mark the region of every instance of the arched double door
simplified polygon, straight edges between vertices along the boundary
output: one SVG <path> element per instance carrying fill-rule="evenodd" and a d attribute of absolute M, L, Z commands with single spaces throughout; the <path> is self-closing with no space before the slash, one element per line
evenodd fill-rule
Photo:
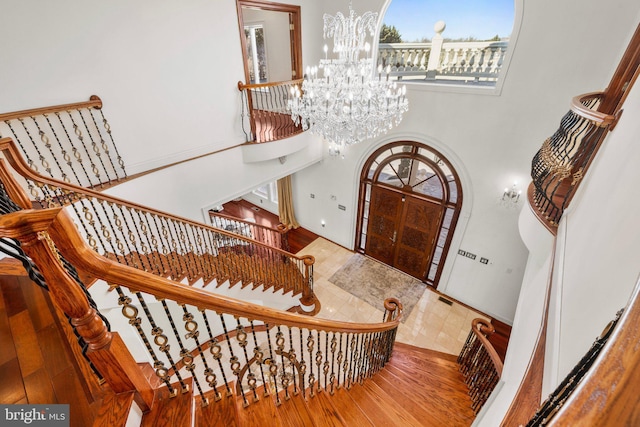
<path fill-rule="evenodd" d="M 372 154 L 364 165 L 360 180 L 359 212 L 356 239 L 356 250 L 407 273 L 435 287 L 438 282 L 458 217 L 462 201 L 462 194 L 458 175 L 447 159 L 435 150 L 421 143 L 406 141 L 401 141 L 385 145 Z"/>

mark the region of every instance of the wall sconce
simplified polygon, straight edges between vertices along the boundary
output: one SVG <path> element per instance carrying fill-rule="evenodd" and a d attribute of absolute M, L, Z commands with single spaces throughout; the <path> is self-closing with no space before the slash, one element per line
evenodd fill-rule
<path fill-rule="evenodd" d="M 509 208 L 513 208 L 517 207 L 519 200 L 520 196 L 522 192 L 517 186 L 517 182 L 514 182 L 511 188 L 505 188 L 502 196 L 499 201 L 502 206 Z"/>
<path fill-rule="evenodd" d="M 325 225 L 325 220 L 321 220 L 321 226 L 324 227 L 325 227 L 326 223 Z"/>

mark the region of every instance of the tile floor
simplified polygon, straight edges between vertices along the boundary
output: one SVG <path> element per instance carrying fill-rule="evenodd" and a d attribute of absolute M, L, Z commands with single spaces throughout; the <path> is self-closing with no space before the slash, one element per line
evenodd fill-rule
<path fill-rule="evenodd" d="M 457 355 L 460 351 L 470 330 L 472 318 L 487 317 L 456 302 L 450 306 L 438 300 L 440 295 L 427 288 L 406 321 L 398 329 L 397 340 L 404 343 Z M 313 255 L 316 260 L 314 267 L 314 290 L 323 307 L 317 317 L 356 322 L 381 322 L 383 317 L 382 300 L 379 307 L 374 307 L 327 281 L 354 253 L 323 238 L 318 238 L 302 250 L 298 255 Z"/>

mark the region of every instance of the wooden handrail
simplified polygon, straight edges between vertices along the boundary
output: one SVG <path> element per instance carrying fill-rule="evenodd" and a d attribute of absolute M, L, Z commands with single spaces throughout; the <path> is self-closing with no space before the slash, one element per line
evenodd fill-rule
<path fill-rule="evenodd" d="M 0 121 L 5 121 L 27 117 L 40 115 L 71 110 L 85 108 L 90 108 L 101 109 L 103 104 L 101 99 L 96 95 L 92 95 L 88 101 L 39 108 L 6 113 L 0 114 Z"/>
<path fill-rule="evenodd" d="M 472 319 L 472 331 L 480 341 L 490 357 L 494 365 L 499 376 L 502 376 L 503 363 L 493 346 L 485 336 L 495 333 L 495 327 L 485 320 L 480 318 Z"/>
<path fill-rule="evenodd" d="M 61 208 L 23 211 L 0 216 L 0 237 L 7 237 L 19 239 L 27 239 L 40 232 L 47 232 L 60 252 L 75 268 L 115 285 L 119 285 L 132 290 L 151 294 L 160 299 L 166 299 L 208 310 L 212 310 L 250 319 L 271 323 L 330 332 L 378 332 L 390 330 L 397 327 L 402 317 L 402 312 L 391 322 L 370 324 L 346 322 L 315 318 L 277 310 L 228 297 L 213 294 L 209 291 L 190 287 L 110 260 L 93 251 L 83 239 L 78 235 L 77 228 L 69 214 Z"/>
<path fill-rule="evenodd" d="M 24 160 L 12 139 L 8 138 L 0 138 L 0 150 L 15 171 L 25 178 L 40 183 L 54 186 L 69 191 L 82 194 L 109 202 L 114 203 L 133 209 L 145 211 L 194 226 L 204 228 L 214 232 L 245 241 L 250 243 L 276 252 L 282 255 L 299 260 L 303 262 L 306 259 L 314 260 L 313 256 L 307 255 L 299 257 L 278 248 L 274 248 L 258 241 L 232 233 L 221 230 L 205 224 L 157 210 L 112 196 L 90 189 L 63 182 L 58 180 L 40 175 L 33 171 L 24 161 Z"/>
<path fill-rule="evenodd" d="M 584 101 L 601 98 L 604 94 L 604 92 L 592 92 L 584 94 L 578 95 L 571 99 L 571 110 L 577 114 L 591 121 L 599 127 L 605 127 L 615 122 L 616 116 L 603 113 L 593 109 L 591 109 L 584 105 Z"/>
<path fill-rule="evenodd" d="M 248 89 L 266 88 L 270 87 L 286 85 L 291 84 L 289 85 L 301 84 L 305 79 L 294 79 L 296 80 L 282 81 L 278 82 L 274 82 L 255 84 L 245 84 L 241 81 L 238 81 L 238 87 L 239 91 L 242 91 Z"/>

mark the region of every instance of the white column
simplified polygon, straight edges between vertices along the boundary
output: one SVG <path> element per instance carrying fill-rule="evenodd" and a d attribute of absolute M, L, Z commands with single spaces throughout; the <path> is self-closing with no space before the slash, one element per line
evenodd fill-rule
<path fill-rule="evenodd" d="M 436 34 L 433 36 L 431 44 L 431 50 L 427 67 L 427 79 L 435 79 L 435 77 L 440 65 L 439 63 L 440 57 L 443 41 L 442 33 L 445 29 L 446 25 L 444 21 L 437 21 L 434 26 L 434 30 Z"/>

